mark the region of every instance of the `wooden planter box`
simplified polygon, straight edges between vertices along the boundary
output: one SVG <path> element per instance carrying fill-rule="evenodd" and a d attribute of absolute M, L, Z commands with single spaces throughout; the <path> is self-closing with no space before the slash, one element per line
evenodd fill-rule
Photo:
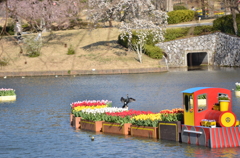
<path fill-rule="evenodd" d="M 125 123 L 122 127 L 120 123 L 104 122 L 102 124 L 102 132 L 105 133 L 121 134 L 126 135 L 130 135 L 130 129 L 131 123 Z"/>
<path fill-rule="evenodd" d="M 153 127 L 143 126 L 131 125 L 131 136 L 137 136 L 141 137 L 154 138 L 158 139 L 158 127 Z"/>
<path fill-rule="evenodd" d="M 75 129 L 80 129 L 81 127 L 81 117 L 75 117 L 72 113 L 72 116 L 70 114 L 70 122 L 73 127 L 75 127 Z M 71 117 L 72 117 L 72 121 L 71 122 Z"/>
<path fill-rule="evenodd" d="M 181 122 L 179 121 L 173 122 L 159 121 L 159 139 L 171 140 L 176 141 L 181 141 Z"/>
<path fill-rule="evenodd" d="M 81 119 L 81 123 L 80 121 L 81 125 L 81 129 L 86 130 L 98 132 L 102 132 L 102 122 L 104 121 L 92 121 Z"/>
<path fill-rule="evenodd" d="M 16 99 L 16 95 L 12 96 L 0 96 L 0 102 L 9 101 L 15 101 Z"/>

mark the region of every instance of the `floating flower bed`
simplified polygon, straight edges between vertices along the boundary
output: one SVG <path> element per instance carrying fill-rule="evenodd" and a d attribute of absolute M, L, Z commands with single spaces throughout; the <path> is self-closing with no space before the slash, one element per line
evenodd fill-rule
<path fill-rule="evenodd" d="M 240 83 L 236 82 L 235 84 L 236 88 L 235 91 L 235 95 L 238 97 L 240 97 Z"/>
<path fill-rule="evenodd" d="M 15 101 L 16 99 L 16 97 L 15 90 L 10 88 L 1 88 L 0 91 L 0 101 Z"/>
<path fill-rule="evenodd" d="M 139 111 L 125 108 L 113 107 L 109 107 L 111 102 L 107 101 L 84 101 L 80 102 L 76 102 L 71 104 L 72 111 L 70 119 L 73 119 L 72 124 L 75 124 L 75 126 L 80 127 L 81 125 L 81 129 L 89 130 L 99 132 L 118 134 L 137 136 L 152 138 L 158 138 L 160 133 L 158 129 L 159 121 L 169 122 L 174 121 L 178 121 L 178 122 L 182 121 L 183 117 L 183 109 L 162 110 L 158 113 L 154 113 L 150 111 Z"/>
<path fill-rule="evenodd" d="M 81 112 L 82 110 L 91 109 L 99 109 L 109 107 L 111 106 L 112 102 L 107 100 L 87 100 L 83 101 L 80 101 L 74 102 L 70 104 L 71 108 L 70 120 L 70 124 L 77 129 L 79 129 L 81 125 L 80 126 L 81 116 Z"/>
<path fill-rule="evenodd" d="M 181 122 L 183 122 L 184 109 L 178 108 L 170 110 L 168 110 L 168 109 L 160 111 L 161 115 L 161 122 L 160 120 L 158 126 L 159 128 L 159 139 L 171 140 L 180 141 L 181 139 Z"/>

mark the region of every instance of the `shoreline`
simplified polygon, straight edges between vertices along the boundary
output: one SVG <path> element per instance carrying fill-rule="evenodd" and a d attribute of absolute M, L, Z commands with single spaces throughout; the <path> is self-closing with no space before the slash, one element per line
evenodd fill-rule
<path fill-rule="evenodd" d="M 19 76 L 23 77 L 28 76 L 28 77 L 41 76 L 61 76 L 80 75 L 104 75 L 123 74 L 129 74 L 148 73 L 167 72 L 168 72 L 167 67 L 163 67 L 159 68 L 144 68 L 126 69 L 111 69 L 99 70 L 95 69 L 89 70 L 68 70 L 50 71 L 26 71 L 8 72 L 2 72 L 0 73 L 0 77 L 19 77 Z"/>

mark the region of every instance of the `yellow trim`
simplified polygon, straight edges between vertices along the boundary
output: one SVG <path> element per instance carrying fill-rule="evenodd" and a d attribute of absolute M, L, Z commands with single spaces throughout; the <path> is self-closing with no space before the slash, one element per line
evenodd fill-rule
<path fill-rule="evenodd" d="M 133 129 L 137 129 L 146 130 L 150 130 L 154 131 L 154 129 L 144 128 L 132 127 L 130 128 Z"/>
<path fill-rule="evenodd" d="M 159 123 L 159 140 L 161 138 L 160 131 L 160 125 L 171 125 L 176 127 L 176 140 L 178 140 L 178 133 L 177 128 L 177 124 L 171 123 Z"/>
<path fill-rule="evenodd" d="M 84 123 L 95 124 L 95 122 L 84 121 L 80 121 Z"/>
<path fill-rule="evenodd" d="M 194 120 L 195 122 L 194 115 L 194 103 L 191 104 L 190 101 L 190 97 L 191 95 L 193 99 L 194 97 L 195 96 L 191 93 L 184 93 L 183 98 L 184 96 L 184 103 L 183 101 L 184 107 L 184 124 L 187 125 L 194 126 Z M 188 111 L 186 111 L 185 98 L 185 96 L 188 96 Z"/>
<path fill-rule="evenodd" d="M 175 125 L 176 127 L 176 124 L 170 123 L 160 123 L 158 124 L 170 125 Z"/>
<path fill-rule="evenodd" d="M 103 124 L 104 127 L 104 125 L 111 126 L 122 126 L 120 125 L 108 124 Z"/>
<path fill-rule="evenodd" d="M 104 127 L 105 125 L 108 126 L 112 126 L 123 127 L 120 125 L 112 124 L 103 124 L 103 127 L 102 128 L 104 133 Z M 124 128 L 122 128 L 122 132 L 124 135 Z M 124 126 L 124 125 L 123 124 L 123 126 Z"/>

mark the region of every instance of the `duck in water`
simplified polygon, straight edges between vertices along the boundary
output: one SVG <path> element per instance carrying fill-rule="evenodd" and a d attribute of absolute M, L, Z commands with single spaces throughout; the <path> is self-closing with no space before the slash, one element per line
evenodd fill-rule
<path fill-rule="evenodd" d="M 127 93 L 127 98 L 126 99 L 122 97 L 121 97 L 120 101 L 125 104 L 121 107 L 124 108 L 128 108 L 128 103 L 136 101 L 134 98 L 129 98 Z"/>

